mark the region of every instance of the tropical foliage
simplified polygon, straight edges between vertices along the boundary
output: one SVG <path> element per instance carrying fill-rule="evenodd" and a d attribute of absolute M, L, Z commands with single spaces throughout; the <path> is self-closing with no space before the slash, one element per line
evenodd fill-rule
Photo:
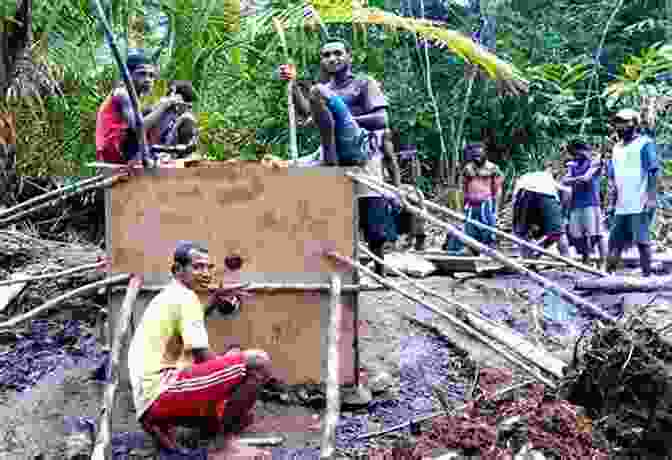
<path fill-rule="evenodd" d="M 172 40 L 161 55 L 161 78 L 192 79 L 198 94 L 197 110 L 203 131 L 201 153 L 211 158 L 254 157 L 270 152 L 286 158 L 288 139 L 286 84 L 274 78 L 274 69 L 286 59 L 271 20 L 278 17 L 284 25 L 290 59 L 297 64 L 302 78 L 313 79 L 318 73 L 318 49 L 325 32 L 341 35 L 352 43 L 355 69 L 380 79 L 390 103 L 391 124 L 400 134 L 401 144 L 415 144 L 422 159 L 427 188 L 435 180 L 442 155 L 457 163 L 461 146 L 467 139 L 486 139 L 493 159 L 505 168 L 510 178 L 559 154 L 562 144 L 578 134 L 599 145 L 606 141 L 608 112 L 626 105 L 639 109 L 644 97 L 672 96 L 666 74 L 672 75 L 672 42 L 666 35 L 671 17 L 662 3 L 652 0 L 631 2 L 599 0 L 480 2 L 480 11 L 496 18 L 496 51 L 490 52 L 475 44 L 469 36 L 479 28 L 479 16 L 469 7 L 437 0 L 425 0 L 424 11 L 444 13 L 433 21 L 402 17 L 401 11 L 421 11 L 419 0 L 377 3 L 375 8 L 353 2 L 315 1 L 313 5 L 323 21 L 304 21 L 304 4 L 273 0 L 251 16 L 239 17 L 240 5 L 233 0 L 156 0 L 169 19 Z M 19 131 L 19 174 L 82 175 L 92 173 L 84 165 L 95 158 L 93 143 L 96 109 L 119 74 L 114 65 L 96 63 L 96 52 L 105 44 L 88 0 L 48 1 L 33 5 L 34 57 L 45 63 L 62 87 L 64 96 L 47 98 L 42 106 L 21 101 Z M 143 34 L 141 17 L 147 9 L 141 0 L 115 1 L 110 18 L 119 37 L 129 37 L 128 46 L 142 46 L 149 34 Z M 310 153 L 319 143 L 315 129 L 298 129 L 299 154 Z M 657 106 L 656 135 L 659 143 L 670 142 L 669 114 Z"/>

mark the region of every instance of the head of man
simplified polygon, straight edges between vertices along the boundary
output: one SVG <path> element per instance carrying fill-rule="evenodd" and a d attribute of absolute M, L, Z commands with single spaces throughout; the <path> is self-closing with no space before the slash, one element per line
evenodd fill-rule
<path fill-rule="evenodd" d="M 624 109 L 617 112 L 612 118 L 612 125 L 616 131 L 620 139 L 627 142 L 633 139 L 636 135 L 639 124 L 639 113 L 632 109 Z"/>
<path fill-rule="evenodd" d="M 174 255 L 174 260 L 171 271 L 176 280 L 188 288 L 198 292 L 202 292 L 207 291 L 212 279 L 212 272 L 215 266 L 210 263 L 207 246 L 191 241 L 180 241 L 177 246 Z"/>
<path fill-rule="evenodd" d="M 487 157 L 484 144 L 480 142 L 474 142 L 466 145 L 464 149 L 464 155 L 465 161 L 472 161 L 481 166 L 486 163 Z"/>
<path fill-rule="evenodd" d="M 320 50 L 320 65 L 323 72 L 331 76 L 348 71 L 352 65 L 351 47 L 346 41 L 339 39 L 328 39 L 322 46 Z"/>
<path fill-rule="evenodd" d="M 158 75 L 158 69 L 145 54 L 143 50 L 136 50 L 128 56 L 126 64 L 132 81 L 139 97 L 151 94 L 154 83 Z"/>
<path fill-rule="evenodd" d="M 592 149 L 591 145 L 579 141 L 575 141 L 570 144 L 569 149 L 572 155 L 574 161 L 579 163 L 591 159 L 592 155 Z"/>

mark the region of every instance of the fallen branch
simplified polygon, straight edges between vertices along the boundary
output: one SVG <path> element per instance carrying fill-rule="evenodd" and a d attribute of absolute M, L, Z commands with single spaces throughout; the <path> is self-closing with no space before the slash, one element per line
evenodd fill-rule
<path fill-rule="evenodd" d="M 142 285 L 143 281 L 141 277 L 135 275 L 130 279 L 125 298 L 122 304 L 117 324 L 116 324 L 110 359 L 110 374 L 111 379 L 107 387 L 103 397 L 102 416 L 97 437 L 91 457 L 91 460 L 106 460 L 112 458 L 111 445 L 111 428 L 112 410 L 114 407 L 115 394 L 119 379 L 119 358 L 124 341 L 129 325 L 134 303 Z"/>
<path fill-rule="evenodd" d="M 25 283 L 50 279 L 63 277 L 68 275 L 82 271 L 92 270 L 103 266 L 105 262 L 100 262 L 100 263 L 84 265 L 63 271 L 50 274 L 36 276 L 32 277 L 11 279 L 9 280 L 0 281 L 0 286 L 4 286 L 19 283 Z"/>
<path fill-rule="evenodd" d="M 0 221 L 0 227 L 3 226 L 9 225 L 29 215 L 46 208 L 52 207 L 57 203 L 73 196 L 89 191 L 101 188 L 105 188 L 113 186 L 127 176 L 120 175 L 110 177 L 98 183 L 86 186 L 75 190 L 66 194 L 62 194 L 54 199 L 38 205 Z"/>
<path fill-rule="evenodd" d="M 76 296 L 87 293 L 91 291 L 99 289 L 101 287 L 126 281 L 130 276 L 126 274 L 122 274 L 92 283 L 86 285 L 64 294 L 48 301 L 42 305 L 26 313 L 11 319 L 0 324 L 0 329 L 12 327 L 60 304 L 64 301 Z"/>
<path fill-rule="evenodd" d="M 341 273 L 335 272 L 331 274 L 330 306 L 329 325 L 327 345 L 328 349 L 328 367 L 326 393 L 327 402 L 326 415 L 324 421 L 323 435 L 321 449 L 321 459 L 331 459 L 335 449 L 336 426 L 338 421 L 340 404 L 339 375 L 340 360 L 339 355 L 340 329 L 341 318 L 342 314 L 341 309 Z"/>
<path fill-rule="evenodd" d="M 467 404 L 463 404 L 453 409 L 452 414 L 448 411 L 441 411 L 415 418 L 407 422 L 379 431 L 360 435 L 354 438 L 356 440 L 361 440 L 379 436 L 403 429 L 413 424 L 417 424 L 430 419 L 445 415 L 454 415 L 470 406 Z M 511 392 L 537 382 L 534 380 L 527 380 L 503 389 L 493 394 L 493 399 L 499 398 Z"/>
<path fill-rule="evenodd" d="M 500 252 L 486 246 L 465 234 L 452 225 L 444 222 L 425 211 L 415 206 L 405 203 L 406 209 L 447 230 L 454 236 L 468 246 L 481 253 L 486 254 L 498 261 L 525 275 L 547 288 L 553 290 L 576 305 L 583 307 L 603 319 L 613 323 L 618 323 L 617 319 L 601 310 L 601 309 L 567 290 L 558 284 L 543 277 L 514 261 Z M 385 193 L 385 190 L 378 185 L 378 181 L 372 181 L 367 178 L 347 172 L 346 175 L 359 182 L 381 193 Z M 426 200 L 428 207 L 430 202 Z"/>
<path fill-rule="evenodd" d="M 554 253 L 546 249 L 495 228 L 487 225 L 480 222 L 468 219 L 464 215 L 453 210 L 439 205 L 429 200 L 424 200 L 424 204 L 428 208 L 448 215 L 463 222 L 465 222 L 484 230 L 487 230 L 509 241 L 513 242 L 560 261 L 581 271 L 601 276 L 607 276 L 607 274 L 594 268 L 578 262 L 572 259 Z M 381 189 L 391 192 L 403 197 L 407 198 L 412 195 L 398 188 L 370 177 L 347 172 L 346 175 L 357 181 L 361 182 L 370 187 L 376 189 L 382 193 Z M 425 217 L 425 214 L 429 215 L 432 222 L 437 223 L 437 219 L 419 208 L 411 206 L 407 202 L 404 203 L 407 208 L 415 213 Z M 494 257 L 491 250 L 485 246 L 481 245 L 477 247 L 462 241 L 466 245 L 479 252 Z M 438 221 L 440 226 L 445 229 L 449 230 L 451 234 L 461 240 L 458 235 L 446 227 L 444 222 Z M 419 211 L 414 211 L 410 208 L 414 208 Z"/>
<path fill-rule="evenodd" d="M 443 311 L 437 307 L 413 294 L 410 293 L 384 278 L 379 276 L 372 271 L 360 264 L 355 262 L 351 259 L 331 251 L 328 255 L 343 263 L 347 264 L 354 268 L 359 269 L 379 282 L 398 292 L 405 297 L 412 301 L 420 304 L 434 312 L 442 316 L 453 324 L 459 327 L 496 351 L 513 363 L 517 365 L 545 384 L 551 387 L 555 387 L 554 383 L 526 364 L 500 345 L 487 338 L 483 337 L 483 331 L 477 330 L 472 327 L 468 324 Z M 534 364 L 540 366 L 539 362 Z M 554 372 L 546 370 L 551 373 Z"/>
<path fill-rule="evenodd" d="M 0 211 L 0 219 L 10 215 L 22 209 L 50 198 L 64 193 L 72 189 L 76 189 L 79 187 L 103 180 L 104 176 L 100 175 L 84 180 L 78 182 L 43 194 L 18 204 L 10 208 Z"/>
<path fill-rule="evenodd" d="M 648 292 L 655 291 L 672 290 L 672 276 L 653 276 L 641 278 L 622 276 L 608 276 L 610 277 L 595 279 L 581 279 L 576 281 L 575 288 L 582 290 L 598 290 L 608 292 Z"/>

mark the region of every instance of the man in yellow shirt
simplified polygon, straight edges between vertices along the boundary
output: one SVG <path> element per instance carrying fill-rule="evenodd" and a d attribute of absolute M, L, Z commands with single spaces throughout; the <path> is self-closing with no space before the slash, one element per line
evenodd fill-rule
<path fill-rule="evenodd" d="M 205 325 L 205 307 L 196 293 L 208 291 L 213 267 L 209 260 L 207 248 L 192 242 L 181 241 L 176 248 L 172 270 L 174 280 L 150 302 L 130 344 L 128 365 L 137 417 L 143 427 L 163 448 L 177 449 L 175 426 L 201 424 L 210 434 L 225 429 L 230 434 L 226 449 L 237 455 L 246 448 L 233 444 L 233 436 L 252 421 L 252 414 L 258 386 L 268 381 L 271 375 L 269 355 L 261 350 L 241 350 L 239 346 L 232 346 L 226 353 L 218 355 L 209 350 L 208 336 Z M 210 296 L 209 304 L 220 303 L 224 300 L 238 299 L 242 291 L 238 288 L 220 289 Z"/>

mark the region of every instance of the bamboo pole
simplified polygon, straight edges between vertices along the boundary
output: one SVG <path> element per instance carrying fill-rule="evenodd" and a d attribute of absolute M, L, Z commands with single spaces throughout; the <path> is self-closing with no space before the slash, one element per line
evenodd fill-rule
<path fill-rule="evenodd" d="M 420 283 L 411 279 L 400 271 L 384 263 L 384 261 L 370 252 L 364 245 L 359 248 L 380 263 L 382 263 L 402 278 L 408 279 L 409 283 L 425 294 L 430 295 L 458 308 L 466 317 L 461 319 L 470 324 L 495 341 L 506 346 L 535 365 L 541 364 L 540 368 L 554 375 L 559 378 L 563 377 L 562 370 L 564 363 L 544 353 L 506 327 L 491 319 L 484 317 L 481 313 L 474 310 L 468 306 L 455 301 L 432 289 L 427 288 Z M 447 313 L 440 309 L 437 313 L 445 318 Z"/>
<path fill-rule="evenodd" d="M 427 208 L 449 215 L 451 217 L 473 225 L 481 229 L 487 230 L 507 240 L 526 247 L 542 254 L 563 262 L 570 266 L 582 271 L 604 277 L 608 274 L 569 258 L 556 254 L 541 247 L 495 228 L 477 221 L 471 220 L 462 214 L 437 204 L 432 201 L 425 199 L 424 202 Z M 346 175 L 357 181 L 363 181 L 370 182 L 382 189 L 394 193 L 403 197 L 408 198 L 410 194 L 400 189 L 370 177 L 352 173 L 346 171 Z M 490 254 L 489 251 L 478 249 L 481 253 Z M 374 186 L 368 185 L 372 188 Z"/>
<path fill-rule="evenodd" d="M 550 387 L 555 387 L 555 383 L 543 376 L 537 371 L 523 362 L 506 349 L 487 338 L 483 337 L 483 331 L 478 330 L 461 320 L 456 318 L 423 299 L 399 287 L 394 283 L 384 278 L 379 276 L 369 269 L 347 257 L 331 251 L 328 255 L 343 263 L 347 264 L 362 271 L 376 280 L 394 290 L 410 300 L 418 303 L 438 314 L 465 331 L 508 359 L 511 362 L 520 367 L 542 382 Z M 534 364 L 539 367 L 552 374 L 552 370 L 544 369 L 541 363 L 535 362 Z"/>
<path fill-rule="evenodd" d="M 339 389 L 340 365 L 339 353 L 340 331 L 340 326 L 342 314 L 341 307 L 341 274 L 337 272 L 331 273 L 330 308 L 328 338 L 327 342 L 328 352 L 328 369 L 326 395 L 327 401 L 326 415 L 325 415 L 320 459 L 331 459 L 335 450 L 335 433 L 340 411 L 340 393 Z"/>
<path fill-rule="evenodd" d="M 296 115 L 293 97 L 295 80 L 289 80 L 287 87 L 287 99 L 289 123 L 290 157 L 293 163 L 297 161 L 298 153 L 296 123 Z M 280 40 L 281 45 L 283 49 L 286 63 L 290 65 L 290 57 L 282 23 L 278 19 L 274 17 L 272 21 Z"/>
<path fill-rule="evenodd" d="M 58 202 L 84 192 L 97 189 L 110 187 L 116 184 L 121 178 L 126 176 L 119 175 L 110 177 L 96 184 L 88 185 L 67 194 L 63 194 L 51 200 L 26 210 L 0 221 L 0 227 L 8 225 L 13 223 L 28 215 L 46 208 L 54 206 Z"/>
<path fill-rule="evenodd" d="M 618 320 L 595 306 L 557 284 L 543 277 L 512 260 L 498 251 L 490 248 L 465 234 L 452 225 L 444 222 L 425 211 L 406 202 L 403 204 L 410 211 L 423 217 L 427 220 L 447 230 L 466 245 L 479 252 L 487 254 L 496 260 L 529 277 L 543 286 L 554 291 L 575 304 L 589 310 L 603 319 L 613 323 L 618 323 Z M 384 189 L 377 185 L 379 181 L 371 181 L 366 178 L 348 172 L 346 175 L 381 193 L 384 193 Z M 427 205 L 431 202 L 426 201 Z"/>
<path fill-rule="evenodd" d="M 91 457 L 91 460 L 110 460 L 112 457 L 111 446 L 111 428 L 112 410 L 114 406 L 115 392 L 118 385 L 119 377 L 119 358 L 121 350 L 128 328 L 134 303 L 142 285 L 143 281 L 142 276 L 134 275 L 129 282 L 127 293 L 122 304 L 120 314 L 115 329 L 110 360 L 110 367 L 111 379 L 105 391 L 103 398 L 102 416 L 97 437 Z"/>
<path fill-rule="evenodd" d="M 0 281 L 0 286 L 10 285 L 18 283 L 25 283 L 50 279 L 63 277 L 72 274 L 82 271 L 85 271 L 95 269 L 104 266 L 105 262 L 100 262 L 100 263 L 84 265 L 76 267 L 66 270 L 50 274 L 42 275 L 31 277 L 23 278 L 19 278 L 8 280 Z"/>
<path fill-rule="evenodd" d="M 122 274 L 92 283 L 86 285 L 64 294 L 48 301 L 42 305 L 24 314 L 18 316 L 2 323 L 0 323 L 0 329 L 2 329 L 14 326 L 58 305 L 67 299 L 99 289 L 101 287 L 126 281 L 130 276 L 126 274 Z"/>
<path fill-rule="evenodd" d="M 75 189 L 82 186 L 105 179 L 103 175 L 99 175 L 85 180 L 80 181 L 74 184 L 56 189 L 33 198 L 18 204 L 10 208 L 0 211 L 0 219 L 33 204 L 63 193 L 71 189 Z"/>
<path fill-rule="evenodd" d="M 313 291 L 326 292 L 331 290 L 330 284 L 322 283 L 309 284 L 297 283 L 293 284 L 279 283 L 262 283 L 258 284 L 252 284 L 244 289 L 247 291 L 251 291 L 267 293 L 301 291 Z M 340 291 L 350 293 L 387 290 L 385 286 L 369 284 L 345 284 Z"/>

